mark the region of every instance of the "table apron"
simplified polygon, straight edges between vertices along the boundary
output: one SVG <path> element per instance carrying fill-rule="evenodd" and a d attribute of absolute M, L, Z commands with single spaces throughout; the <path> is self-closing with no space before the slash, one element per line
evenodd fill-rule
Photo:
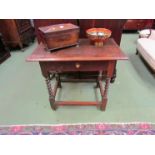
<path fill-rule="evenodd" d="M 92 61 L 88 62 L 84 61 L 79 61 L 75 62 L 77 61 L 65 62 L 48 62 L 44 61 L 46 62 L 40 62 L 39 61 L 42 72 L 43 76 L 47 76 L 46 75 L 49 71 L 51 72 L 55 72 L 59 73 L 64 72 L 74 72 L 79 71 L 83 72 L 94 71 L 111 71 L 113 74 L 113 71 L 115 67 L 115 61 Z"/>

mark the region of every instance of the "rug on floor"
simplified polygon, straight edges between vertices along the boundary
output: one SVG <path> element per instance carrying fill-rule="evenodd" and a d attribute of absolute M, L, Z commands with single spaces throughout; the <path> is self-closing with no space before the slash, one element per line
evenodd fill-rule
<path fill-rule="evenodd" d="M 147 123 L 134 123 L 130 124 L 124 123 L 112 123 L 114 124 L 108 123 L 98 123 L 94 124 L 72 124 L 66 125 L 68 124 L 60 125 L 18 125 L 4 126 L 0 126 L 0 135 L 155 135 L 155 124 Z"/>

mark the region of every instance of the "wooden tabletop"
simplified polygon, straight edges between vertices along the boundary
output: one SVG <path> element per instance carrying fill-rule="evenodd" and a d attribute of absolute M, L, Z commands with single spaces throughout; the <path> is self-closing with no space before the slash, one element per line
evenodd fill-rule
<path fill-rule="evenodd" d="M 79 42 L 79 46 L 76 46 L 50 52 L 46 51 L 43 44 L 42 43 L 37 46 L 37 47 L 31 55 L 27 57 L 27 61 L 68 61 L 95 61 L 114 60 L 127 60 L 128 58 L 122 51 L 112 38 L 109 38 L 105 43 L 103 47 L 95 47 L 94 45 L 90 45 L 90 43 L 88 39 L 80 39 Z"/>

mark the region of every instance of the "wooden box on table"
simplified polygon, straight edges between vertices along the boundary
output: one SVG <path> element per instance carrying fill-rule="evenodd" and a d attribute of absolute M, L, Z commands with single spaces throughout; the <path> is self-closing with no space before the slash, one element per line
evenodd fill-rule
<path fill-rule="evenodd" d="M 71 46 L 76 45 L 78 44 L 79 34 L 79 27 L 75 25 L 68 23 L 66 24 L 60 24 L 48 26 L 42 27 L 39 28 L 40 32 L 41 39 L 46 49 L 51 50 L 59 49 L 62 48 Z"/>

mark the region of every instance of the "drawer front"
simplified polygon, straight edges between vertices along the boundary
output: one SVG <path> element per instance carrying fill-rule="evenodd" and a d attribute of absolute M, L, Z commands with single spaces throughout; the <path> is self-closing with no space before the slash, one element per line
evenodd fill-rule
<path fill-rule="evenodd" d="M 40 62 L 41 68 L 47 71 L 65 72 L 84 71 L 98 71 L 102 70 L 103 71 L 107 70 L 108 65 L 108 61 L 98 61 L 94 62 L 93 61 L 89 62 Z"/>

